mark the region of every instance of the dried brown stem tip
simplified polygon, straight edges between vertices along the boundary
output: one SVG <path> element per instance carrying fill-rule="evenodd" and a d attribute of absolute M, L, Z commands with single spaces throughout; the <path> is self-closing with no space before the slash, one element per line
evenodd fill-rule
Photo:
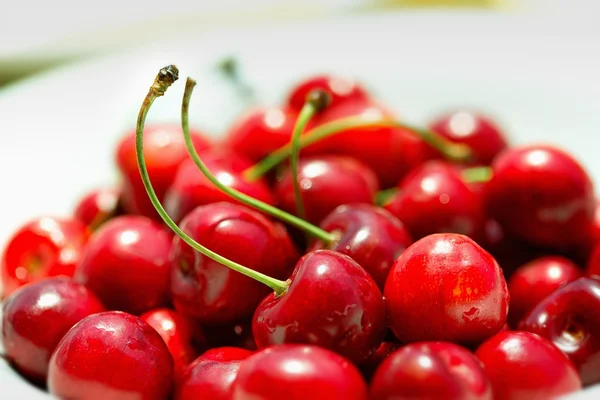
<path fill-rule="evenodd" d="M 168 65 L 168 66 L 161 68 L 155 79 L 151 89 L 157 97 L 163 95 L 166 91 L 173 83 L 179 79 L 179 72 L 178 68 L 174 65 Z"/>
<path fill-rule="evenodd" d="M 326 108 L 331 102 L 331 96 L 328 92 L 318 89 L 309 92 L 306 98 L 306 102 L 311 103 L 314 108 L 316 112 L 319 112 Z"/>

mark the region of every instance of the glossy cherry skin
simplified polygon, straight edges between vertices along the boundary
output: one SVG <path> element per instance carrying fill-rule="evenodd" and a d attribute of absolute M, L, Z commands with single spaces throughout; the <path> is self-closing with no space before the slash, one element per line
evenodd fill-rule
<path fill-rule="evenodd" d="M 478 399 L 492 400 L 492 389 L 481 362 L 468 350 L 455 344 L 446 342 L 421 342 L 404 346 L 389 355 L 378 368 L 370 385 L 370 400 L 381 400 L 417 398 L 448 400 Z"/>
<path fill-rule="evenodd" d="M 509 311 L 509 321 L 512 327 L 516 327 L 519 321 L 540 302 L 561 286 L 582 276 L 582 272 L 578 266 L 570 260 L 564 257 L 558 256 L 546 256 L 532 261 L 520 267 L 513 273 L 508 281 L 508 286 L 511 297 Z"/>
<path fill-rule="evenodd" d="M 576 391 L 581 388 L 581 381 L 574 366 L 562 352 L 548 340 L 529 332 L 508 331 L 499 333 L 489 339 L 480 346 L 475 353 L 484 365 L 492 386 L 495 400 L 517 400 L 550 399 Z"/>
<path fill-rule="evenodd" d="M 198 207 L 184 218 L 181 224 L 181 229 L 202 245 L 226 258 L 274 278 L 285 280 L 289 275 L 298 256 L 283 226 L 268 219 L 261 214 L 244 206 L 222 202 Z M 177 310 L 194 318 L 207 325 L 217 325 L 233 323 L 252 315 L 257 305 L 270 291 L 268 287 L 196 252 L 179 238 L 175 237 L 170 253 L 171 277 L 171 293 L 174 305 Z"/>
<path fill-rule="evenodd" d="M 314 90 L 320 90 L 326 92 L 330 97 L 330 102 L 328 107 L 335 107 L 347 101 L 365 101 L 369 100 L 370 96 L 362 86 L 352 78 L 327 74 L 322 74 L 313 76 L 297 84 L 290 92 L 287 99 L 287 104 L 290 109 L 300 112 L 304 105 L 308 94 Z"/>
<path fill-rule="evenodd" d="M 335 155 L 324 155 L 303 159 L 299 161 L 297 178 L 301 189 L 301 195 L 304 205 L 306 220 L 314 224 L 320 224 L 323 219 L 339 206 L 344 204 L 359 203 L 372 204 L 373 200 L 378 189 L 377 177 L 366 165 L 350 157 Z M 290 170 L 286 169 L 277 180 L 274 190 L 280 208 L 286 211 L 297 215 L 297 211 L 294 193 L 294 181 Z"/>
<path fill-rule="evenodd" d="M 88 240 L 90 233 L 86 226 L 78 220 L 65 218 L 43 217 L 30 221 L 22 226 L 8 239 L 2 256 L 1 273 L 1 281 L 2 293 L 4 297 L 8 296 L 21 286 L 28 283 L 39 281 L 47 277 L 64 275 L 69 277 L 73 275 L 75 267 L 81 258 L 81 254 Z"/>
<path fill-rule="evenodd" d="M 232 347 L 221 347 L 208 350 L 196 359 L 187 369 L 182 379 L 177 386 L 175 390 L 174 400 L 194 400 L 199 399 L 222 400 L 230 400 L 232 393 L 232 386 L 242 361 L 253 353 L 244 349 Z"/>
<path fill-rule="evenodd" d="M 165 196 L 164 206 L 169 215 L 178 222 L 195 208 L 199 206 L 223 201 L 237 203 L 233 198 L 224 193 L 210 182 L 202 173 L 191 159 L 186 159 L 180 166 Z M 242 176 L 242 172 L 252 165 L 250 161 L 237 154 L 223 151 L 205 151 L 200 154 L 203 161 L 220 182 L 252 197 L 273 205 L 275 201 L 269 187 L 263 178 L 252 182 L 247 180 Z"/>
<path fill-rule="evenodd" d="M 259 349 L 272 345 L 295 343 L 313 344 L 332 350 L 358 364 L 373 354 L 382 342 L 386 330 L 385 311 L 381 293 L 372 277 L 357 263 L 349 257 L 340 253 L 328 250 L 318 250 L 306 254 L 298 262 L 290 278 L 291 283 L 287 291 L 278 297 L 270 293 L 258 306 L 254 314 L 253 325 L 254 338 Z"/>
<path fill-rule="evenodd" d="M 157 124 L 146 126 L 144 130 L 144 154 L 149 175 L 156 193 L 160 200 L 164 199 L 165 194 L 173 179 L 181 162 L 189 158 L 185 145 L 182 129 L 179 124 Z M 160 217 L 156 212 L 149 199 L 140 176 L 139 168 L 137 162 L 135 146 L 135 130 L 131 130 L 125 133 L 117 145 L 115 156 L 116 162 L 123 179 L 123 206 L 128 213 L 139 214 L 156 219 L 160 221 Z M 211 147 L 211 143 L 202 132 L 192 129 L 190 133 L 196 150 L 200 151 Z"/>
<path fill-rule="evenodd" d="M 13 293 L 3 304 L 2 327 L 2 341 L 7 359 L 25 376 L 38 383 L 44 383 L 46 379 L 49 360 L 58 343 L 70 328 L 82 319 L 92 314 L 104 311 L 104 307 L 93 293 L 81 285 L 74 282 L 69 277 L 52 277 L 26 285 Z"/>
<path fill-rule="evenodd" d="M 508 147 L 508 141 L 505 135 L 497 124 L 488 117 L 476 112 L 463 110 L 458 110 L 438 116 L 430 124 L 430 129 L 453 142 L 466 144 L 473 151 L 473 161 L 480 164 L 489 165 L 496 156 Z"/>
<path fill-rule="evenodd" d="M 563 286 L 555 291 L 543 300 L 527 315 L 520 322 L 518 328 L 538 334 L 551 341 L 568 356 L 578 369 L 582 380 L 585 385 L 600 382 L 600 280 L 596 277 L 582 277 Z"/>
<path fill-rule="evenodd" d="M 169 304 L 169 267 L 168 258 L 173 236 L 161 225 L 145 216 L 121 216 L 108 221 L 92 235 L 74 274 L 74 280 L 85 285 L 94 292 L 108 309 L 125 311 L 137 315 L 154 308 L 162 307 Z"/>
<path fill-rule="evenodd" d="M 63 337 L 51 358 L 48 376 L 48 386 L 50 393 L 54 396 L 65 399 L 81 398 L 85 392 L 85 400 L 107 399 L 116 400 L 138 399 L 143 400 L 164 400 L 171 393 L 173 378 L 173 360 L 162 338 L 151 326 L 134 316 L 118 311 L 110 311 L 92 315 L 80 321 Z"/>
<path fill-rule="evenodd" d="M 207 342 L 202 328 L 196 321 L 173 310 L 166 308 L 161 308 L 152 310 L 140 315 L 140 319 L 146 322 L 156 330 L 165 342 L 174 360 L 174 377 L 176 382 L 180 379 L 187 368 L 202 352 L 208 348 Z"/>
<path fill-rule="evenodd" d="M 100 225 L 109 219 L 122 213 L 120 208 L 120 191 L 114 188 L 106 187 L 91 191 L 81 198 L 74 208 L 73 216 L 92 230 L 96 229 Z"/>
<path fill-rule="evenodd" d="M 246 359 L 242 362 L 233 386 L 231 400 L 276 400 L 284 398 L 290 400 L 297 400 L 310 398 L 334 400 L 367 400 L 367 387 L 358 370 L 348 360 L 333 352 L 317 346 L 310 345 L 289 344 L 280 346 L 275 346 L 259 351 Z"/>
<path fill-rule="evenodd" d="M 338 235 L 339 239 L 329 244 L 325 244 L 321 241 L 315 241 L 311 246 L 310 250 L 325 248 L 336 251 L 349 256 L 365 269 L 373 278 L 382 291 L 390 269 L 397 258 L 412 242 L 411 236 L 400 221 L 384 209 L 368 204 L 349 204 L 340 206 L 327 216 L 321 224 L 321 228 L 329 232 L 334 232 Z"/>
<path fill-rule="evenodd" d="M 508 312 L 509 296 L 506 282 L 499 266 L 492 256 L 471 239 L 463 235 L 453 234 L 434 234 L 419 240 L 409 247 L 398 259 L 390 271 L 384 291 L 390 328 L 402 342 L 429 341 L 448 341 L 462 343 L 478 343 L 497 333 L 505 324 Z"/>
<path fill-rule="evenodd" d="M 547 145 L 528 145 L 513 148 L 501 153 L 492 164 L 493 176 L 484 191 L 486 208 L 489 215 L 496 220 L 506 232 L 536 245 L 568 250 L 578 245 L 588 235 L 593 222 L 596 204 L 593 185 L 588 175 L 581 165 L 571 156 L 563 151 Z"/>
<path fill-rule="evenodd" d="M 441 161 L 430 161 L 414 169 L 398 187 L 398 191 L 383 207 L 403 222 L 415 240 L 434 233 L 457 233 L 473 237 L 481 230 L 484 223 L 484 214 L 480 196 L 465 183 L 461 178 L 460 172 L 452 165 Z"/>

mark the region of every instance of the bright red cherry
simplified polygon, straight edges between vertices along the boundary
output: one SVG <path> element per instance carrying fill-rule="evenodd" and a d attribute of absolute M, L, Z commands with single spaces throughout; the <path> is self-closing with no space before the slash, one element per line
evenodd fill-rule
<path fill-rule="evenodd" d="M 390 271 L 384 290 L 390 328 L 402 342 L 429 341 L 435 340 L 465 343 L 478 343 L 500 331 L 506 321 L 509 302 L 509 293 L 501 269 L 492 256 L 471 239 L 463 235 L 453 234 L 433 234 L 414 243 L 400 256 Z"/>
<path fill-rule="evenodd" d="M 298 262 L 290 278 L 290 286 L 283 295 L 269 294 L 257 307 L 254 315 L 253 326 L 254 337 L 259 349 L 271 345 L 294 343 L 314 344 L 335 351 L 356 363 L 362 362 L 374 353 L 382 342 L 386 329 L 385 312 L 382 295 L 372 277 L 357 263 L 349 257 L 340 253 L 328 250 L 318 250 L 306 254 Z"/>
<path fill-rule="evenodd" d="M 78 323 L 62 339 L 51 358 L 48 376 L 48 385 L 50 393 L 58 398 L 69 399 L 84 398 L 88 400 L 126 400 L 130 399 L 149 400 L 163 400 L 168 397 L 172 387 L 173 377 L 173 360 L 162 338 L 151 326 L 132 315 L 117 311 L 91 315 Z"/>
<path fill-rule="evenodd" d="M 582 272 L 578 266 L 570 260 L 564 257 L 558 256 L 546 256 L 532 261 L 520 267 L 513 273 L 508 281 L 508 286 L 510 294 L 509 321 L 512 327 L 516 327 L 518 322 L 541 301 L 561 286 L 582 276 Z"/>
<path fill-rule="evenodd" d="M 219 347 L 207 351 L 195 360 L 187 369 L 182 379 L 178 384 L 175 390 L 174 400 L 195 400 L 199 399 L 222 400 L 230 400 L 232 393 L 232 386 L 238 372 L 241 362 L 253 353 L 244 349 L 232 347 Z"/>
<path fill-rule="evenodd" d="M 173 236 L 161 225 L 145 216 L 121 216 L 108 221 L 92 235 L 74 274 L 75 281 L 84 284 L 94 292 L 108 309 L 125 311 L 134 314 L 140 314 L 151 309 L 169 305 L 169 267 L 168 258 Z"/>
<path fill-rule="evenodd" d="M 475 354 L 483 363 L 492 385 L 495 400 L 515 400 L 550 399 L 576 391 L 581 388 L 581 381 L 573 365 L 564 354 L 548 340 L 532 333 L 511 331 L 500 333 L 487 340 L 477 350 Z"/>
<path fill-rule="evenodd" d="M 410 235 L 402 223 L 396 218 L 384 209 L 368 204 L 346 204 L 338 207 L 323 220 L 320 227 L 329 232 L 335 232 L 339 239 L 329 244 L 317 241 L 312 244 L 311 250 L 325 248 L 336 251 L 349 256 L 361 265 L 373 278 L 382 291 L 392 265 L 398 257 L 412 242 Z"/>
<path fill-rule="evenodd" d="M 440 161 L 430 161 L 418 167 L 409 174 L 398 187 L 398 192 L 383 207 L 403 222 L 413 237 L 419 239 L 433 233 L 457 233 L 473 237 L 476 233 L 480 232 L 484 223 L 483 209 L 480 196 L 463 181 L 458 170 L 450 164 Z"/>
<path fill-rule="evenodd" d="M 287 104 L 290 109 L 300 112 L 305 103 L 307 95 L 314 90 L 322 90 L 329 94 L 331 100 L 328 107 L 335 107 L 347 101 L 367 101 L 370 97 L 366 90 L 358 83 L 354 79 L 347 77 L 325 74 L 313 76 L 299 83 L 292 89 L 288 95 Z"/>
<path fill-rule="evenodd" d="M 290 400 L 304 400 L 308 398 L 336 400 L 367 400 L 367 387 L 358 370 L 349 361 L 337 354 L 321 347 L 309 345 L 288 344 L 290 345 L 274 346 L 258 352 L 244 360 L 241 365 L 233 385 L 231 400 L 279 400 L 283 398 Z"/>
<path fill-rule="evenodd" d="M 80 199 L 75 208 L 73 216 L 92 230 L 94 230 L 109 219 L 118 215 L 121 213 L 120 206 L 120 192 L 116 189 L 107 187 L 94 190 L 88 193 Z"/>
<path fill-rule="evenodd" d="M 297 179 L 300 185 L 302 198 L 306 214 L 306 219 L 313 224 L 318 224 L 337 207 L 344 204 L 357 203 L 363 203 L 372 204 L 373 200 L 378 189 L 377 177 L 366 165 L 350 157 L 335 155 L 325 155 L 301 159 L 298 166 L 298 174 Z M 294 180 L 288 168 L 278 179 L 274 189 L 280 207 L 289 213 L 297 214 L 294 192 Z"/>
<path fill-rule="evenodd" d="M 405 345 L 388 356 L 376 371 L 370 386 L 370 400 L 383 400 L 416 398 L 439 399 L 449 400 L 453 399 L 460 400 L 467 399 L 492 400 L 492 389 L 483 367 L 477 358 L 468 350 L 453 343 L 441 342 L 423 342 Z"/>
<path fill-rule="evenodd" d="M 285 229 L 282 225 L 269 220 L 261 214 L 242 205 L 222 202 L 198 207 L 184 218 L 180 228 L 198 242 L 215 252 L 233 261 L 277 279 L 287 279 L 298 256 Z M 198 253 L 176 236 L 173 242 L 170 255 L 171 273 L 171 295 L 176 309 L 208 325 L 229 324 L 251 316 L 259 302 L 269 293 L 269 289 L 264 285 Z"/>
<path fill-rule="evenodd" d="M 43 217 L 31 221 L 20 227 L 7 242 L 2 258 L 1 273 L 3 296 L 8 296 L 25 283 L 36 282 L 50 276 L 72 276 L 76 265 L 80 261 L 81 255 L 90 233 L 83 223 L 75 219 Z"/>
<path fill-rule="evenodd" d="M 600 382 L 600 280 L 596 277 L 582 277 L 559 288 L 543 300 L 527 315 L 520 322 L 518 329 L 536 333 L 551 341 L 568 356 L 578 369 L 582 380 L 585 385 Z"/>
<path fill-rule="evenodd" d="M 513 148 L 505 151 L 496 158 L 492 166 L 493 176 L 486 186 L 484 192 L 487 211 L 492 218 L 496 219 L 506 232 L 536 245 L 552 247 L 556 249 L 567 250 L 577 246 L 588 235 L 593 222 L 596 203 L 593 184 L 585 170 L 573 157 L 561 150 L 547 145 L 527 145 Z"/>
<path fill-rule="evenodd" d="M 45 383 L 50 357 L 61 339 L 73 325 L 89 315 L 104 311 L 104 307 L 92 292 L 66 277 L 52 277 L 25 286 L 14 292 L 3 304 L 2 327 L 2 341 L 7 359 L 25 376 L 38 383 Z"/>

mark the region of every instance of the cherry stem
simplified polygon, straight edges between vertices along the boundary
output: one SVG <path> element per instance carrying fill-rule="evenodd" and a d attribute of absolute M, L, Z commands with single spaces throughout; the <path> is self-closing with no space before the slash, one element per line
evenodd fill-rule
<path fill-rule="evenodd" d="M 465 169 L 461 172 L 463 180 L 468 183 L 483 183 L 487 182 L 491 179 L 493 175 L 493 171 L 491 167 L 485 166 L 479 167 L 473 167 Z"/>
<path fill-rule="evenodd" d="M 375 201 L 374 201 L 376 205 L 381 206 L 385 205 L 398 191 L 398 187 L 393 187 L 383 190 L 382 190 L 376 193 L 375 197 Z"/>
<path fill-rule="evenodd" d="M 330 243 L 336 240 L 336 236 L 304 220 L 268 204 L 245 194 L 220 182 L 212 173 L 202 160 L 197 152 L 191 139 L 189 128 L 189 103 L 196 83 L 192 78 L 187 78 L 182 104 L 181 111 L 182 129 L 187 149 L 191 157 L 196 165 L 208 180 L 224 193 L 244 204 L 287 223 L 297 228 L 326 243 Z"/>
<path fill-rule="evenodd" d="M 405 129 L 418 136 L 430 145 L 442 153 L 445 158 L 452 161 L 463 162 L 470 160 L 472 156 L 472 152 L 470 148 L 463 144 L 453 142 L 430 130 L 414 126 L 394 120 L 387 119 L 369 120 L 362 116 L 352 116 L 339 119 L 319 126 L 305 133 L 300 139 L 299 147 L 304 148 L 327 137 L 335 135 L 351 129 L 364 128 L 382 128 L 387 127 Z M 244 171 L 244 175 L 249 181 L 257 180 L 291 155 L 291 144 L 288 143 L 273 152 L 258 163 Z"/>
<path fill-rule="evenodd" d="M 246 267 L 232 261 L 208 249 L 197 242 L 183 231 L 170 217 L 163 207 L 155 192 L 149 177 L 143 149 L 143 136 L 145 121 L 148 113 L 154 101 L 159 97 L 163 96 L 166 91 L 178 78 L 178 68 L 172 64 L 160 70 L 148 92 L 143 102 L 139 112 L 136 127 L 136 154 L 138 166 L 143 183 L 150 200 L 158 213 L 169 228 L 186 243 L 198 252 L 211 259 L 233 270 L 264 284 L 274 290 L 277 295 L 283 294 L 289 286 L 289 282 L 278 280 Z"/>

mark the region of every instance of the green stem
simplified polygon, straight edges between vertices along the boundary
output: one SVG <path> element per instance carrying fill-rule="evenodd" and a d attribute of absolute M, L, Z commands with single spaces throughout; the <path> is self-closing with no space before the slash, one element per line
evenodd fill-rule
<path fill-rule="evenodd" d="M 169 228 L 186 243 L 195 250 L 209 258 L 231 269 L 266 285 L 275 291 L 277 295 L 281 295 L 287 290 L 289 283 L 275 279 L 234 262 L 216 253 L 201 245 L 188 235 L 172 220 L 163 207 L 154 190 L 148 174 L 143 147 L 143 136 L 145 121 L 148 113 L 152 105 L 156 98 L 163 96 L 166 91 L 178 78 L 178 71 L 175 66 L 171 65 L 161 69 L 143 102 L 139 113 L 136 128 L 136 153 L 138 166 L 143 183 L 150 200 L 158 213 Z"/>
<path fill-rule="evenodd" d="M 398 192 L 398 187 L 394 187 L 383 190 L 382 190 L 376 193 L 375 200 L 375 204 L 379 206 L 383 206 L 384 205 Z"/>
<path fill-rule="evenodd" d="M 493 171 L 491 167 L 485 166 L 480 167 L 473 167 L 462 170 L 462 176 L 464 181 L 468 183 L 483 183 L 489 181 L 493 175 Z"/>
<path fill-rule="evenodd" d="M 235 189 L 221 183 L 212 173 L 202 160 L 194 147 L 189 130 L 189 104 L 194 87 L 196 83 L 193 79 L 188 78 L 186 84 L 181 110 L 182 128 L 185 140 L 186 146 L 191 157 L 196 165 L 210 182 L 223 192 L 235 199 L 266 214 L 270 215 L 300 229 L 314 237 L 327 243 L 330 243 L 336 240 L 336 236 L 295 216 L 245 194 Z"/>

